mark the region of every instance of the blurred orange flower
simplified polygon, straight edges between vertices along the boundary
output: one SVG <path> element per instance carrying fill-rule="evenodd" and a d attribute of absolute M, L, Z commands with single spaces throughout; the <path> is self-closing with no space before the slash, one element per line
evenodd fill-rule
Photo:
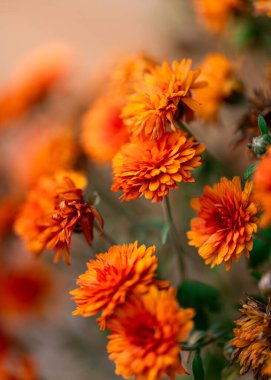
<path fill-rule="evenodd" d="M 0 316 L 4 318 L 13 315 L 21 316 L 26 314 L 39 313 L 42 311 L 48 300 L 53 286 L 52 278 L 48 270 L 43 265 L 34 264 L 21 268 L 3 268 L 0 274 Z"/>
<path fill-rule="evenodd" d="M 140 135 L 155 138 L 160 137 L 167 131 L 169 124 L 174 131 L 175 129 L 174 120 L 181 119 L 192 120 L 194 116 L 194 112 L 198 109 L 199 103 L 192 97 L 192 90 L 205 86 L 205 83 L 197 81 L 200 74 L 200 68 L 194 71 L 190 70 L 192 59 L 184 59 L 180 62 L 174 60 L 172 67 L 168 62 L 164 62 L 161 66 L 157 66 L 149 73 L 145 74 L 141 82 L 135 86 L 135 92 L 127 98 L 127 105 L 123 108 L 122 116 L 130 132 L 136 136 Z"/>
<path fill-rule="evenodd" d="M 235 76 L 233 67 L 229 60 L 224 55 L 213 53 L 206 57 L 201 66 L 202 70 L 202 74 L 200 78 L 204 80 L 208 83 L 207 87 L 203 89 L 199 89 L 195 91 L 195 98 L 201 105 L 197 112 L 199 116 L 208 121 L 216 119 L 219 108 L 221 106 L 222 102 L 230 98 L 233 93 L 241 89 L 240 83 Z"/>
<path fill-rule="evenodd" d="M 150 57 L 144 54 L 138 54 L 138 55 L 122 58 L 118 63 L 113 69 L 110 78 L 109 83 L 113 92 L 118 95 L 122 97 L 131 94 L 134 90 L 135 85 L 143 80 L 144 74 L 151 72 L 156 65 L 155 61 Z"/>
<path fill-rule="evenodd" d="M 7 152 L 8 168 L 11 178 L 16 185 L 26 189 L 30 188 L 36 185 L 41 176 L 47 175 L 51 175 L 58 170 L 67 170 L 74 167 L 79 157 L 79 148 L 72 131 L 70 127 L 58 123 L 49 119 L 44 119 L 36 123 L 17 137 L 16 141 L 11 143 L 10 151 Z"/>
<path fill-rule="evenodd" d="M 252 181 L 247 181 L 243 190 L 242 190 L 240 177 L 234 177 L 232 181 L 222 177 L 220 183 L 215 184 L 212 188 L 208 186 L 205 187 L 203 197 L 192 199 L 191 205 L 198 213 L 198 217 L 191 220 L 191 230 L 187 234 L 189 241 L 189 245 L 199 248 L 198 253 L 205 261 L 207 265 L 211 264 L 211 268 L 224 262 L 227 270 L 230 270 L 233 258 L 236 262 L 243 253 L 249 258 L 249 252 L 253 246 L 253 235 L 257 230 L 257 217 L 258 209 L 253 200 L 252 194 Z"/>
<path fill-rule="evenodd" d="M 119 153 L 113 158 L 113 172 L 114 176 L 112 188 L 113 191 L 123 190 L 124 194 L 121 196 L 121 200 L 129 201 L 144 196 L 154 202 L 162 201 L 164 196 L 168 194 L 169 190 L 177 188 L 177 182 L 193 182 L 195 181 L 190 172 L 202 164 L 202 160 L 200 155 L 204 150 L 204 146 L 194 141 L 194 137 L 188 138 L 186 133 L 179 129 L 174 132 L 166 132 L 163 136 L 158 139 L 152 140 L 139 140 L 135 139 L 121 148 Z"/>
<path fill-rule="evenodd" d="M 221 32 L 224 28 L 231 17 L 235 12 L 244 8 L 245 4 L 245 0 L 221 0 L 217 1 L 211 0 L 195 0 L 196 9 L 202 21 L 208 28 L 214 32 Z"/>
<path fill-rule="evenodd" d="M 89 156 L 92 159 L 99 162 L 106 162 L 111 160 L 118 151 L 121 145 L 128 141 L 129 135 L 126 127 L 120 117 L 123 101 L 123 100 L 112 93 L 101 96 L 94 102 L 84 116 L 82 126 L 83 126 L 81 138 L 82 145 L 85 151 Z"/>
<path fill-rule="evenodd" d="M 31 191 L 16 220 L 14 228 L 17 233 L 26 243 L 29 250 L 33 252 L 39 253 L 47 249 L 56 250 L 55 261 L 57 262 L 62 254 L 65 263 L 70 264 L 70 249 L 71 237 L 75 229 L 81 229 L 86 238 L 87 242 L 91 245 L 93 238 L 94 219 L 96 218 L 102 230 L 103 220 L 95 207 L 86 203 L 83 197 L 82 190 L 86 185 L 86 177 L 78 172 L 57 172 L 53 177 L 42 177 L 36 187 Z"/>
<path fill-rule="evenodd" d="M 263 215 L 261 217 L 260 222 L 260 226 L 265 227 L 271 224 L 271 191 L 270 193 L 271 187 L 271 148 L 269 148 L 266 156 L 263 156 L 257 166 L 254 172 L 254 196 L 256 200 L 262 207 L 263 211 Z"/>
<path fill-rule="evenodd" d="M 270 340 L 271 327 L 270 322 L 270 304 L 267 306 L 256 300 L 250 297 L 249 296 L 247 302 L 242 302 L 241 316 L 235 323 L 237 327 L 233 330 L 235 337 L 231 342 L 231 345 L 236 347 L 232 355 L 232 360 L 237 359 L 241 366 L 240 375 L 247 373 L 251 368 L 255 378 L 266 379 L 265 375 L 268 370 L 268 364 L 267 359 L 270 358 L 271 351 Z"/>
<path fill-rule="evenodd" d="M 193 323 L 192 319 L 194 315 L 193 309 L 180 309 L 175 297 L 175 289 L 160 291 L 154 287 L 150 287 L 149 293 L 143 295 L 134 297 L 117 310 L 113 316 L 109 319 L 108 326 L 110 330 L 109 341 L 107 348 L 109 353 L 109 358 L 116 362 L 116 374 L 121 375 L 127 379 L 134 376 L 136 380 L 160 380 L 166 373 L 172 380 L 176 379 L 176 373 L 181 374 L 186 374 L 181 362 L 180 351 L 181 349 L 180 342 L 186 339 L 193 327 Z"/>
<path fill-rule="evenodd" d="M 66 75 L 70 66 L 70 53 L 66 47 L 59 45 L 52 45 L 42 47 L 33 53 L 22 62 L 10 81 L 6 86 L 0 90 L 0 125 L 11 121 L 21 116 L 28 111 L 33 106 L 44 98 L 56 83 Z"/>
<path fill-rule="evenodd" d="M 268 15 L 266 16 L 271 17 L 271 1 L 269 0 L 254 0 L 254 5 L 256 13 L 260 15 Z"/>
<path fill-rule="evenodd" d="M 77 305 L 77 309 L 72 313 L 75 315 L 80 315 L 85 317 L 94 315 L 102 310 L 101 316 L 98 320 L 103 330 L 106 326 L 106 321 L 114 312 L 117 307 L 127 301 L 127 298 L 132 294 L 138 294 L 145 293 L 150 285 L 155 283 L 154 277 L 154 273 L 157 268 L 157 259 L 154 246 L 148 248 L 144 245 L 138 246 L 136 241 L 135 243 L 112 246 L 108 252 L 96 255 L 96 260 L 91 260 L 87 265 L 88 269 L 84 274 L 80 275 L 77 284 L 79 288 L 72 291 L 73 299 Z"/>

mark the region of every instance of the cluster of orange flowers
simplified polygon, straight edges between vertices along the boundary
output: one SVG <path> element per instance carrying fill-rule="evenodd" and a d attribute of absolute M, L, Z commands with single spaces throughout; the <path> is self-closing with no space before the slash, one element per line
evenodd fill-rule
<path fill-rule="evenodd" d="M 186 340 L 193 327 L 192 319 L 194 315 L 193 309 L 180 309 L 176 298 L 175 289 L 169 287 L 169 282 L 155 280 L 155 272 L 157 268 L 157 259 L 154 246 L 148 248 L 144 245 L 138 246 L 136 242 L 131 244 L 111 247 L 108 252 L 97 254 L 96 260 L 92 260 L 87 264 L 88 268 L 84 274 L 80 275 L 77 283 L 79 288 L 71 292 L 77 305 L 74 315 L 91 316 L 101 312 L 98 321 L 102 329 L 108 328 L 110 332 L 108 346 L 109 358 L 116 363 L 116 373 L 126 378 L 133 376 L 138 380 L 159 380 L 166 374 L 173 380 L 175 379 L 176 373 L 183 374 L 185 373 L 180 356 L 180 342 Z"/>

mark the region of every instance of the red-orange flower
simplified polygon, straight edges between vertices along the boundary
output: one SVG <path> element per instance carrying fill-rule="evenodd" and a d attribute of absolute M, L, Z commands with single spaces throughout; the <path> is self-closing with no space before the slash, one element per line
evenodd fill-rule
<path fill-rule="evenodd" d="M 236 347 L 232 355 L 232 360 L 237 359 L 241 366 L 240 374 L 242 375 L 246 373 L 251 369 L 253 370 L 254 377 L 260 380 L 270 378 L 265 376 L 268 372 L 268 358 L 270 361 L 271 347 L 270 343 L 271 329 L 270 304 L 266 305 L 250 297 L 248 297 L 247 303 L 243 302 L 240 310 L 242 314 L 240 318 L 235 321 L 236 327 L 233 331 L 234 331 L 235 338 L 231 341 L 231 345 Z"/>
<path fill-rule="evenodd" d="M 8 122 L 19 117 L 29 110 L 34 105 L 46 96 L 54 84 L 62 78 L 66 74 L 70 64 L 70 54 L 66 48 L 62 46 L 47 46 L 39 49 L 35 52 L 23 62 L 20 65 L 19 69 L 14 74 L 12 79 L 0 93 L 0 124 Z"/>
<path fill-rule="evenodd" d="M 93 239 L 94 218 L 96 218 L 102 228 L 103 222 L 100 215 L 95 207 L 86 203 L 83 197 L 82 190 L 86 185 L 86 177 L 79 173 L 62 171 L 57 173 L 51 177 L 42 177 L 36 187 L 31 191 L 16 220 L 15 225 L 15 230 L 22 238 L 26 243 L 29 250 L 33 252 L 39 253 L 46 249 L 56 250 L 55 261 L 58 261 L 62 254 L 65 262 L 69 264 L 70 260 L 70 256 L 69 252 L 72 234 L 76 228 L 81 229 L 90 245 Z"/>
<path fill-rule="evenodd" d="M 203 145 L 195 142 L 193 137 L 188 138 L 186 133 L 179 129 L 174 132 L 167 132 L 161 138 L 153 140 L 139 140 L 135 139 L 121 148 L 119 153 L 113 158 L 113 172 L 114 176 L 112 188 L 113 191 L 123 190 L 123 194 L 120 199 L 128 201 L 139 198 L 144 195 L 146 199 L 152 199 L 152 202 L 162 201 L 163 197 L 167 195 L 170 189 L 176 189 L 178 182 L 194 182 L 195 180 L 192 176 L 191 171 L 202 164 L 202 160 L 200 155 L 204 149 Z"/>
<path fill-rule="evenodd" d="M 90 158 L 99 162 L 106 162 L 111 160 L 118 151 L 121 145 L 127 142 L 129 138 L 127 128 L 120 117 L 121 110 L 123 104 L 123 100 L 112 93 L 99 97 L 91 106 L 84 116 L 82 126 L 83 126 L 81 138 L 82 145 L 85 151 L 89 156 Z"/>
<path fill-rule="evenodd" d="M 98 254 L 95 260 L 91 260 L 87 265 L 88 269 L 84 274 L 80 275 L 77 284 L 79 288 L 72 291 L 73 299 L 77 303 L 77 308 L 73 314 L 80 315 L 85 317 L 94 315 L 102 310 L 101 316 L 98 320 L 101 324 L 101 328 L 105 328 L 107 318 L 112 315 L 117 307 L 127 301 L 127 298 L 132 294 L 138 294 L 145 293 L 150 285 L 155 282 L 154 277 L 157 266 L 157 259 L 154 246 L 147 248 L 144 244 L 138 247 L 137 242 L 127 245 L 118 245 L 110 247 L 109 252 Z"/>
<path fill-rule="evenodd" d="M 4 268 L 0 274 L 0 316 L 5 318 L 13 315 L 21 316 L 25 314 L 38 313 L 43 310 L 44 307 L 49 298 L 52 288 L 52 279 L 47 269 L 43 266 L 37 264 L 33 265 L 33 264 L 23 268 Z"/>
<path fill-rule="evenodd" d="M 175 297 L 175 289 L 164 290 L 160 291 L 156 288 L 152 286 L 147 294 L 131 298 L 128 302 L 117 310 L 108 323 L 108 327 L 111 332 L 107 348 L 109 353 L 109 358 L 114 361 L 116 365 L 116 374 L 121 375 L 127 379 L 134 376 L 136 380 L 160 380 L 164 375 L 168 375 L 172 380 L 176 380 L 176 373 L 181 374 L 185 373 L 180 356 L 180 342 L 186 339 L 193 327 L 193 323 L 192 319 L 194 315 L 193 309 L 180 309 Z"/>
<path fill-rule="evenodd" d="M 232 260 L 237 261 L 243 253 L 249 258 L 249 251 L 252 249 L 253 243 L 252 235 L 257 232 L 257 217 L 258 209 L 252 198 L 252 181 L 247 181 L 243 190 L 242 190 L 240 177 L 234 177 L 232 181 L 222 177 L 220 182 L 211 187 L 208 186 L 204 188 L 204 193 L 202 197 L 193 199 L 191 203 L 192 207 L 198 212 L 198 217 L 191 220 L 191 230 L 187 234 L 189 240 L 189 244 L 198 248 L 199 255 L 204 259 L 207 265 L 211 264 L 211 268 L 224 262 L 228 271 L 231 266 Z"/>
<path fill-rule="evenodd" d="M 221 32 L 224 28 L 231 17 L 236 11 L 240 11 L 245 5 L 245 0 L 221 0 L 217 1 L 211 0 L 195 0 L 196 9 L 200 17 L 205 25 L 211 30 L 215 32 Z"/>
<path fill-rule="evenodd" d="M 263 210 L 263 214 L 260 220 L 261 227 L 265 227 L 271 224 L 271 148 L 269 148 L 266 156 L 263 156 L 260 161 L 256 167 L 254 174 L 254 196 L 257 202 L 261 205 Z"/>
<path fill-rule="evenodd" d="M 258 15 L 266 15 L 269 17 L 271 17 L 271 1 L 269 0 L 254 0 L 254 4 L 255 10 Z"/>
<path fill-rule="evenodd" d="M 197 112 L 199 116 L 208 121 L 216 119 L 219 108 L 224 100 L 229 99 L 233 92 L 240 91 L 240 83 L 235 76 L 233 67 L 229 60 L 224 55 L 214 53 L 208 55 L 204 60 L 201 66 L 202 72 L 200 78 L 204 80 L 208 83 L 207 87 L 203 89 L 199 89 L 195 91 L 195 98 L 201 105 Z"/>
<path fill-rule="evenodd" d="M 135 87 L 135 93 L 129 96 L 127 100 L 127 105 L 123 108 L 122 116 L 131 134 L 136 136 L 140 135 L 147 136 L 154 138 L 160 137 L 167 131 L 169 124 L 174 131 L 175 129 L 174 120 L 181 119 L 192 120 L 194 116 L 194 112 L 198 109 L 199 103 L 192 97 L 192 90 L 204 86 L 205 83 L 197 81 L 200 72 L 200 68 L 194 71 L 190 70 L 191 64 L 191 59 L 183 59 L 181 62 L 173 61 L 172 67 L 168 62 L 164 62 L 161 66 L 157 66 L 149 73 L 145 74 L 143 79 Z"/>

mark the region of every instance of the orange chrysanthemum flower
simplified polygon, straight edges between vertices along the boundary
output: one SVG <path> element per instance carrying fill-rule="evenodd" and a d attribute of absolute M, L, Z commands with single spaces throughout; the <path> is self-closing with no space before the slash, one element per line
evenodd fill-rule
<path fill-rule="evenodd" d="M 80 275 L 77 284 L 79 288 L 72 291 L 73 299 L 77 303 L 77 308 L 73 314 L 80 315 L 85 317 L 94 315 L 102 310 L 101 316 L 98 320 L 101 324 L 101 329 L 105 328 L 107 318 L 112 315 L 117 307 L 127 301 L 131 294 L 138 294 L 145 293 L 150 285 L 156 282 L 154 279 L 154 274 L 157 267 L 157 259 L 154 246 L 147 248 L 144 244 L 138 247 L 137 242 L 127 245 L 120 245 L 112 246 L 108 252 L 96 255 L 96 260 L 91 260 L 87 265 L 88 269 L 84 274 Z M 168 283 L 157 282 L 162 286 Z"/>
<path fill-rule="evenodd" d="M 263 214 L 260 220 L 261 227 L 266 227 L 271 224 L 271 148 L 269 148 L 266 156 L 263 156 L 257 166 L 254 172 L 254 196 L 257 202 L 261 205 L 263 210 Z"/>
<path fill-rule="evenodd" d="M 113 191 L 123 190 L 124 193 L 120 199 L 128 201 L 139 198 L 144 195 L 146 199 L 152 199 L 152 202 L 162 201 L 163 197 L 167 195 L 170 189 L 176 189 L 178 182 L 193 182 L 195 181 L 190 172 L 202 164 L 202 160 L 200 155 L 204 150 L 204 146 L 194 141 L 194 137 L 188 138 L 186 133 L 179 129 L 174 132 L 167 132 L 161 138 L 153 140 L 139 140 L 135 139 L 122 147 L 120 151 L 113 160 L 113 170 L 114 176 L 112 188 Z"/>
<path fill-rule="evenodd" d="M 152 286 L 147 294 L 136 297 L 135 296 L 122 307 L 120 307 L 109 321 L 108 326 L 111 332 L 107 348 L 109 353 L 109 358 L 116 362 L 116 374 L 121 375 L 127 379 L 134 376 L 136 380 L 160 380 L 166 373 L 172 380 L 176 379 L 176 373 L 182 374 L 186 373 L 181 363 L 180 352 L 180 342 L 186 339 L 193 327 L 193 323 L 192 319 L 194 315 L 193 309 L 180 309 L 175 296 L 175 289 L 171 288 L 168 290 L 159 291 L 156 287 Z"/>
<path fill-rule="evenodd" d="M 199 254 L 205 261 L 207 265 L 211 264 L 211 268 L 224 262 L 228 271 L 231 266 L 232 260 L 237 261 L 243 253 L 248 257 L 253 245 L 252 235 L 257 232 L 257 217 L 258 209 L 252 198 L 252 182 L 247 181 L 243 190 L 242 190 L 240 177 L 234 177 L 232 181 L 222 177 L 220 183 L 215 184 L 212 188 L 208 186 L 204 188 L 204 193 L 202 197 L 193 199 L 191 203 L 193 208 L 198 212 L 198 217 L 191 220 L 191 230 L 187 234 L 189 241 L 189 245 L 199 248 Z"/>
<path fill-rule="evenodd" d="M 13 120 L 21 116 L 29 110 L 34 105 L 44 98 L 55 84 L 57 82 L 64 77 L 70 66 L 70 54 L 66 48 L 62 46 L 46 46 L 36 51 L 21 64 L 19 70 L 14 74 L 12 79 L 0 93 L 0 124 L 2 124 Z"/>
<path fill-rule="evenodd" d="M 271 1 L 269 0 L 257 0 L 253 2 L 255 3 L 254 4 L 255 10 L 258 15 L 268 15 L 266 16 L 271 17 Z"/>
<path fill-rule="evenodd" d="M 14 315 L 21 316 L 25 314 L 38 313 L 42 311 L 48 300 L 52 289 L 52 279 L 48 270 L 43 266 L 35 264 L 36 265 L 30 265 L 24 268 L 19 268 L 15 269 L 5 268 L 0 272 L 0 316 L 4 318 Z"/>
<path fill-rule="evenodd" d="M 211 0 L 195 0 L 196 9 L 202 21 L 206 26 L 208 28 L 214 32 L 221 32 L 224 28 L 231 17 L 236 11 L 240 11 L 245 5 L 245 0 L 221 0 L 217 1 Z"/>
<path fill-rule="evenodd" d="M 202 74 L 200 78 L 207 81 L 207 87 L 203 89 L 199 89 L 195 91 L 195 98 L 201 105 L 198 110 L 198 115 L 207 121 L 216 119 L 219 108 L 222 102 L 230 98 L 233 93 L 240 90 L 240 82 L 235 77 L 233 66 L 225 56 L 213 53 L 208 55 L 202 63 Z"/>
<path fill-rule="evenodd" d="M 40 121 L 28 130 L 23 132 L 17 139 L 15 143 L 11 143 L 6 155 L 7 167 L 11 174 L 11 178 L 16 185 L 27 189 L 33 187 L 37 183 L 41 176 L 48 175 L 52 175 L 59 170 L 68 170 L 74 167 L 79 157 L 79 149 L 72 132 L 70 128 L 64 125 L 59 124 L 49 119 Z"/>
<path fill-rule="evenodd" d="M 232 360 L 237 359 L 241 366 L 240 374 L 242 375 L 246 373 L 251 369 L 253 370 L 254 377 L 260 380 L 266 379 L 265 375 L 267 374 L 268 368 L 268 358 L 270 361 L 271 347 L 270 340 L 271 330 L 270 304 L 266 306 L 253 298 L 249 297 L 246 303 L 243 302 L 240 310 L 242 314 L 240 318 L 236 322 L 235 320 L 236 328 L 232 331 L 234 331 L 235 338 L 231 341 L 231 345 L 236 347 L 232 355 Z"/>
<path fill-rule="evenodd" d="M 111 74 L 109 82 L 113 92 L 121 96 L 125 96 L 131 94 L 134 90 L 135 85 L 143 80 L 143 76 L 147 73 L 149 73 L 152 71 L 156 64 L 152 58 L 144 54 L 138 54 L 138 55 L 122 58 L 114 68 Z"/>
<path fill-rule="evenodd" d="M 121 145 L 127 142 L 129 138 L 127 128 L 124 124 L 120 116 L 123 102 L 121 99 L 112 94 L 108 94 L 101 97 L 92 105 L 84 116 L 82 133 L 81 138 L 83 148 L 90 158 L 99 162 L 106 162 L 111 160 L 118 151 Z"/>
<path fill-rule="evenodd" d="M 71 241 L 71 237 L 75 229 L 81 229 L 89 244 L 92 244 L 93 237 L 94 217 L 99 223 L 102 230 L 103 223 L 102 218 L 94 206 L 86 203 L 83 197 L 82 190 L 86 185 L 86 178 L 82 174 L 74 172 L 58 172 L 52 177 L 43 177 L 34 189 L 30 193 L 26 202 L 23 206 L 15 222 L 15 230 L 22 238 L 26 243 L 29 250 L 33 252 L 39 253 L 46 249 L 56 250 L 55 261 L 58 261 L 62 254 L 65 262 L 69 265 L 70 259 L 69 249 Z"/>
<path fill-rule="evenodd" d="M 135 93 L 129 96 L 127 100 L 127 105 L 123 108 L 122 116 L 130 132 L 134 135 L 150 136 L 153 138 L 161 137 L 167 130 L 169 125 L 175 131 L 174 120 L 183 118 L 187 120 L 192 120 L 194 116 L 194 112 L 198 109 L 199 104 L 192 96 L 192 90 L 206 85 L 205 83 L 197 81 L 200 74 L 200 68 L 194 71 L 190 70 L 192 59 L 184 59 L 180 62 L 174 61 L 171 67 L 168 62 L 164 62 L 161 66 L 156 66 L 151 73 L 145 74 L 143 80 L 135 86 Z"/>

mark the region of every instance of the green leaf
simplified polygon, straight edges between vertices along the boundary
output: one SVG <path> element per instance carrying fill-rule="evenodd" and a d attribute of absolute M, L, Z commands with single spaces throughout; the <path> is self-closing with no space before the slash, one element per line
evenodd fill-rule
<path fill-rule="evenodd" d="M 256 166 L 255 162 L 254 164 L 253 164 L 245 171 L 244 175 L 244 179 L 247 180 L 253 173 Z"/>
<path fill-rule="evenodd" d="M 259 115 L 258 118 L 258 127 L 260 128 L 262 136 L 263 135 L 268 135 L 268 128 L 265 120 L 262 115 Z"/>
<path fill-rule="evenodd" d="M 196 312 L 195 321 L 196 328 L 202 330 L 206 330 L 209 324 L 208 319 L 208 311 L 216 312 L 220 310 L 220 295 L 218 291 L 212 286 L 198 281 L 192 280 L 185 280 L 178 288 L 177 293 L 177 297 L 179 302 L 182 307 L 190 307 L 194 308 Z"/>
<path fill-rule="evenodd" d="M 197 351 L 195 354 L 194 359 L 192 365 L 193 375 L 195 380 L 204 380 L 205 378 L 204 374 L 204 370 L 202 361 L 200 353 L 200 351 Z"/>
<path fill-rule="evenodd" d="M 259 232 L 262 234 L 258 236 L 256 235 L 253 245 L 253 249 L 250 253 L 249 266 L 254 269 L 256 269 L 257 268 L 271 257 L 271 243 L 270 239 L 271 233 L 271 228 L 266 228 L 268 229 L 262 230 Z"/>

